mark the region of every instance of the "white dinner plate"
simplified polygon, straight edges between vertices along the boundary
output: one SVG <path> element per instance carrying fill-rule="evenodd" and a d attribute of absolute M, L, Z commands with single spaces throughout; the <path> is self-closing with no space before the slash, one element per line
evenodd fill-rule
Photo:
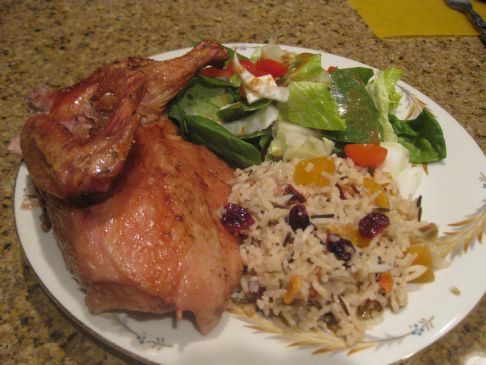
<path fill-rule="evenodd" d="M 486 244 L 478 242 L 476 237 L 483 232 L 486 222 L 486 179 L 485 175 L 486 159 L 480 148 L 462 127 L 445 110 L 419 91 L 404 83 L 400 83 L 401 87 L 426 105 L 437 118 L 443 130 L 447 146 L 447 159 L 428 166 L 428 175 L 423 179 L 417 194 L 422 195 L 423 219 L 438 224 L 441 234 L 452 231 L 457 233 L 447 238 L 458 254 L 448 258 L 452 265 L 437 272 L 434 283 L 413 287 L 409 295 L 409 305 L 397 314 L 386 313 L 383 322 L 368 332 L 363 340 L 356 345 L 356 353 L 345 347 L 340 340 L 328 334 L 289 333 L 270 325 L 258 317 L 246 318 L 234 313 L 225 312 L 220 323 L 209 335 L 202 336 L 188 319 L 175 323 L 171 315 L 145 315 L 137 316 L 120 313 L 112 314 L 92 315 L 85 304 L 84 295 L 66 268 L 52 232 L 44 233 L 41 228 L 39 208 L 26 209 L 23 205 L 24 197 L 32 191 L 28 171 L 23 163 L 19 168 L 15 189 L 15 217 L 18 236 L 27 258 L 43 287 L 53 300 L 81 326 L 109 345 L 141 361 L 165 365 L 202 364 L 277 364 L 281 365 L 308 364 L 388 364 L 408 357 L 439 339 L 463 319 L 483 296 L 486 286 Z M 366 65 L 338 56 L 322 52 L 323 67 L 336 66 L 343 68 Z M 246 56 L 250 55 L 258 44 L 228 44 Z M 157 60 L 169 59 L 184 54 L 189 48 L 156 55 Z M 288 51 L 319 53 L 319 51 L 287 46 L 281 46 Z M 322 347 L 329 348 L 330 352 L 319 352 Z M 468 242 L 473 242 L 465 253 L 464 248 Z"/>

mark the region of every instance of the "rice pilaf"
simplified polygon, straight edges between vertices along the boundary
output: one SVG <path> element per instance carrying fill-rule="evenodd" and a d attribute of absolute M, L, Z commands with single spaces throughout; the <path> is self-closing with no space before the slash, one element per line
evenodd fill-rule
<path fill-rule="evenodd" d="M 436 224 L 420 221 L 420 201 L 401 198 L 396 184 L 390 175 L 379 170 L 372 171 L 355 165 L 351 160 L 332 156 L 324 158 L 333 167 L 329 170 L 317 171 L 321 181 L 315 180 L 316 163 L 322 163 L 320 159 L 268 162 L 236 172 L 229 201 L 249 212 L 254 221 L 250 227 L 241 231 L 242 241 L 240 251 L 245 268 L 241 281 L 241 289 L 234 297 L 235 301 L 251 301 L 264 315 L 305 330 L 319 330 L 331 331 L 351 345 L 361 338 L 365 330 L 381 320 L 385 307 L 395 312 L 407 304 L 408 283 L 415 281 L 421 282 L 433 280 L 432 260 L 434 253 L 430 240 L 437 236 Z"/>

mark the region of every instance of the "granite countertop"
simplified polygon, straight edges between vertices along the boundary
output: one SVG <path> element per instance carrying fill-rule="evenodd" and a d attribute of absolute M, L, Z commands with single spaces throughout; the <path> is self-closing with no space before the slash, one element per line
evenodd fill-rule
<path fill-rule="evenodd" d="M 210 38 L 223 42 L 265 42 L 271 39 L 280 43 L 323 50 L 381 68 L 394 64 L 407 71 L 404 80 L 428 95 L 456 118 L 468 131 L 485 152 L 486 146 L 486 130 L 484 100 L 486 81 L 484 74 L 486 52 L 479 39 L 472 37 L 456 37 L 378 39 L 345 1 L 253 1 L 246 3 L 234 0 L 218 1 L 44 1 L 7 1 L 0 2 L 0 129 L 2 144 L 0 167 L 1 173 L 0 300 L 0 364 L 127 364 L 130 360 L 111 350 L 83 331 L 55 306 L 44 292 L 26 262 L 15 232 L 12 205 L 13 186 L 20 158 L 7 152 L 9 141 L 18 134 L 27 117 L 26 97 L 32 88 L 41 85 L 56 88 L 72 84 L 99 66 L 132 55 L 147 56 L 191 45 L 202 38 Z M 486 350 L 486 302 L 484 298 L 476 308 L 453 330 L 435 343 L 401 364 L 461 364 L 470 353 Z"/>

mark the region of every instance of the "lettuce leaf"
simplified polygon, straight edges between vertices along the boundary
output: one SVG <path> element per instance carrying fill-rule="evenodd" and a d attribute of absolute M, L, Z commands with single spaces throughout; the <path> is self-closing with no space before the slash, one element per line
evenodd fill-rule
<path fill-rule="evenodd" d="M 428 109 L 424 108 L 417 118 L 413 120 L 401 120 L 393 115 L 389 116 L 390 122 L 398 138 L 398 142 L 402 144 L 410 152 L 410 161 L 413 163 L 426 163 L 439 161 L 445 158 L 447 154 L 445 142 L 442 130 L 437 120 Z"/>
<path fill-rule="evenodd" d="M 403 75 L 403 71 L 401 69 L 394 67 L 389 67 L 383 71 L 383 77 L 386 90 L 387 88 L 389 99 L 389 111 L 391 112 L 395 111 L 399 104 L 401 98 L 401 94 L 396 90 L 396 85 L 399 80 Z"/>
<path fill-rule="evenodd" d="M 263 108 L 241 119 L 233 121 L 229 123 L 223 123 L 223 127 L 232 133 L 237 136 L 241 136 L 250 135 L 262 130 L 267 129 L 272 123 L 276 121 L 279 115 L 279 111 L 275 106 L 270 104 Z"/>
<path fill-rule="evenodd" d="M 373 79 L 368 82 L 366 88 L 372 100 L 379 112 L 379 121 L 381 124 L 383 132 L 380 140 L 387 142 L 396 142 L 396 136 L 388 118 L 390 110 L 389 106 L 390 102 L 390 96 L 389 89 L 395 87 L 395 85 L 391 80 L 385 81 L 385 73 L 382 71 L 377 71 L 375 74 Z M 389 73 L 390 76 L 396 76 L 398 73 Z M 387 88 L 387 83 L 389 84 Z"/>
<path fill-rule="evenodd" d="M 338 106 L 325 84 L 314 82 L 301 81 L 289 83 L 289 95 L 288 102 L 278 104 L 280 110 L 284 117 L 289 121 L 304 127 L 326 130 L 343 130 L 346 125 L 344 120 L 339 115 Z"/>
<path fill-rule="evenodd" d="M 269 146 L 267 158 L 272 158 L 288 160 L 295 158 L 309 158 L 330 155 L 334 147 L 334 143 L 323 136 L 321 131 L 303 127 L 295 124 L 279 120 L 273 125 L 273 132 L 274 138 Z"/>
<path fill-rule="evenodd" d="M 295 55 L 295 58 L 291 64 L 287 73 L 284 77 L 283 82 L 288 85 L 291 82 L 302 81 L 317 82 L 324 83 L 328 85 L 330 84 L 329 74 L 324 69 L 321 64 L 321 54 L 300 53 Z"/>

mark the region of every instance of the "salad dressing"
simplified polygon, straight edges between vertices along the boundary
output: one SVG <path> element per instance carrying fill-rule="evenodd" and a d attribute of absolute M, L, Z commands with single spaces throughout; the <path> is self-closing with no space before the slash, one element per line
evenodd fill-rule
<path fill-rule="evenodd" d="M 287 52 L 274 44 L 256 50 L 250 60 L 230 49 L 231 59 L 223 69 L 212 68 L 195 77 L 187 88 L 180 93 L 169 109 L 169 116 L 178 121 L 184 137 L 196 143 L 204 144 L 233 166 L 243 168 L 259 164 L 265 160 L 321 157 L 335 153 L 343 157 L 344 146 L 348 144 L 377 144 L 388 150 L 388 156 L 378 168 L 391 172 L 404 194 L 409 195 L 418 185 L 421 176 L 411 165 L 439 161 L 446 157 L 446 149 L 441 127 L 433 115 L 425 108 L 412 120 L 403 120 L 398 117 L 402 91 L 397 84 L 403 72 L 393 66 L 383 71 L 376 71 L 368 67 L 330 68 L 330 74 L 322 67 L 321 54 Z M 267 64 L 267 69 L 257 68 Z M 240 93 L 241 87 L 246 92 Z"/>

